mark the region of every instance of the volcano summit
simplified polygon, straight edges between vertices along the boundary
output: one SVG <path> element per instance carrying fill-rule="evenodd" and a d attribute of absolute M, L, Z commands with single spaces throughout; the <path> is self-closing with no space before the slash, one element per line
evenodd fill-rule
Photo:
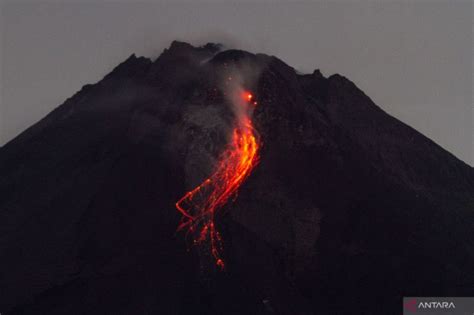
<path fill-rule="evenodd" d="M 403 296 L 474 296 L 474 170 L 417 131 L 385 113 L 348 79 L 337 74 L 325 78 L 317 69 L 311 74 L 300 74 L 276 57 L 236 50 L 223 50 L 213 43 L 198 47 L 175 41 L 154 61 L 132 55 L 96 84 L 88 85 L 0 150 L 0 313 L 5 314 L 234 314 L 400 314 Z M 219 259 L 226 262 L 224 271 L 217 267 Z"/>

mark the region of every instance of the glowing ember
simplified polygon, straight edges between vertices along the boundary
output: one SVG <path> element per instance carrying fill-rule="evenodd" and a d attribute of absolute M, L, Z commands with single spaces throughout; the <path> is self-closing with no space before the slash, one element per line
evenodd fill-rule
<path fill-rule="evenodd" d="M 216 168 L 212 175 L 197 187 L 184 195 L 176 204 L 176 209 L 183 214 L 183 219 L 177 230 L 187 229 L 188 232 L 192 234 L 194 238 L 193 242 L 197 245 L 209 242 L 210 246 L 210 250 L 217 266 L 222 269 L 226 266 L 221 256 L 222 246 L 222 241 L 220 233 L 217 230 L 214 223 L 216 212 L 224 206 L 229 200 L 233 196 L 237 193 L 238 189 L 251 172 L 258 162 L 259 141 L 251 120 L 248 106 L 253 97 L 251 93 L 245 92 L 243 97 L 246 108 L 245 112 L 238 120 L 236 126 L 233 131 L 231 140 L 226 149 L 221 155 Z M 251 104 L 255 106 L 257 102 Z"/>

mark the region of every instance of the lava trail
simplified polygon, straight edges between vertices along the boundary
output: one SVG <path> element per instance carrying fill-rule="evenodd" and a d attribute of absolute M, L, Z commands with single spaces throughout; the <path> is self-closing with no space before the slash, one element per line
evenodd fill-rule
<path fill-rule="evenodd" d="M 251 119 L 253 108 L 257 103 L 250 92 L 239 92 L 238 111 L 230 142 L 220 156 L 217 164 L 211 176 L 194 189 L 186 193 L 176 204 L 177 210 L 182 213 L 183 219 L 177 230 L 186 229 L 192 236 L 194 245 L 209 244 L 211 253 L 218 267 L 223 270 L 225 266 L 221 253 L 222 249 L 222 238 L 215 224 L 216 213 L 228 202 L 231 197 L 236 196 L 237 191 L 244 181 L 250 174 L 252 170 L 258 163 L 259 143 L 258 135 Z"/>

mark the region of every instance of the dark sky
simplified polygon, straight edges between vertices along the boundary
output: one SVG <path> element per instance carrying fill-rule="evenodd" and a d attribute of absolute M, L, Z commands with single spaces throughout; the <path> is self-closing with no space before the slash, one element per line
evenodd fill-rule
<path fill-rule="evenodd" d="M 165 1 L 150 3 L 130 1 L 121 2 L 109 1 L 51 1 L 47 3 L 18 1 L 3 1 L 0 27 L 1 45 L 1 67 L 0 146 L 38 120 L 86 84 L 96 82 L 132 53 L 154 58 L 175 38 L 199 45 L 209 41 L 222 42 L 229 47 L 275 55 L 302 72 L 310 72 L 319 67 L 325 76 L 337 73 L 343 74 L 353 81 L 386 111 L 420 131 L 469 164 L 474 165 L 473 143 L 472 50 L 472 1 L 334 1 L 330 2 L 260 1 L 219 1 L 207 2 L 197 0 L 184 3 Z"/>

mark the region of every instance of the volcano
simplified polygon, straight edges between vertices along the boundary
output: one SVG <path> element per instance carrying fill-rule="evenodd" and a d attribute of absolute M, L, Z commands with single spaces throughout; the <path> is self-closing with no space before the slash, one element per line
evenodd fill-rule
<path fill-rule="evenodd" d="M 96 84 L 87 85 L 57 108 L 0 149 L 0 313 L 5 314 L 321 314 L 400 314 L 403 296 L 474 296 L 474 170 L 420 133 L 384 112 L 347 78 L 337 74 L 325 77 L 317 69 L 311 74 L 300 74 L 276 57 L 237 50 L 224 50 L 217 43 L 198 47 L 175 41 L 155 61 L 132 55 Z M 239 185 L 211 217 L 205 202 L 183 198 L 218 172 L 232 143 L 239 117 L 224 82 L 237 73 L 239 86 L 254 104 L 250 117 L 258 149 Z M 214 223 L 219 234 L 206 234 L 204 244 L 194 244 L 196 232 L 178 228 L 193 226 L 202 230 L 208 222 Z M 210 241 L 218 237 L 218 257 L 225 261 L 225 269 L 217 268 Z M 222 185 L 211 185 L 205 201 Z M 240 170 L 234 162 L 230 179 Z"/>

